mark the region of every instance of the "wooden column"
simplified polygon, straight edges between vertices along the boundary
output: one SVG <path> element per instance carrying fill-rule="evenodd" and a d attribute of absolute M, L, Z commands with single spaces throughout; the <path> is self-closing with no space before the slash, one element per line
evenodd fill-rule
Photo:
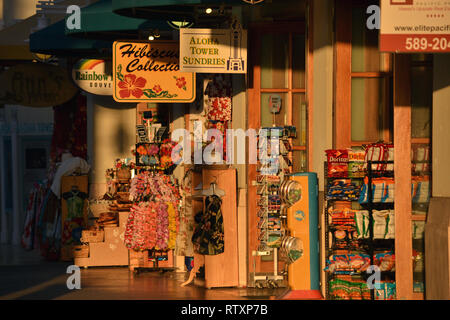
<path fill-rule="evenodd" d="M 344 1 L 337 1 L 336 4 L 336 48 L 335 64 L 336 68 L 335 85 L 335 108 L 334 143 L 334 147 L 338 149 L 345 148 L 349 148 L 351 145 L 351 76 L 352 35 L 351 30 L 352 15 L 351 4 Z"/>
<path fill-rule="evenodd" d="M 412 209 L 411 188 L 411 111 L 410 78 L 410 59 L 408 55 L 396 54 L 394 60 L 394 143 L 395 150 L 394 155 L 395 199 L 395 245 L 396 267 L 396 292 L 398 300 L 409 300 L 413 299 L 413 272 L 412 249 L 411 214 Z"/>

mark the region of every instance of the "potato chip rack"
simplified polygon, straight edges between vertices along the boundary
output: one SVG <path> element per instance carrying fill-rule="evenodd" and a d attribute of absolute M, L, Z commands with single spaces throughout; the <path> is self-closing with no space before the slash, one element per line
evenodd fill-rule
<path fill-rule="evenodd" d="M 378 177 L 393 177 L 393 170 L 373 170 L 373 168 L 392 168 L 394 161 L 366 161 L 366 175 L 368 178 L 368 199 L 367 203 L 358 204 L 358 200 L 349 201 L 352 203 L 352 210 L 355 208 L 368 210 L 369 214 L 369 239 L 357 239 L 360 243 L 359 247 L 354 247 L 352 244 L 345 248 L 341 247 L 337 248 L 334 242 L 334 238 L 330 235 L 334 229 L 329 217 L 329 209 L 333 207 L 336 201 L 342 200 L 331 200 L 327 199 L 328 185 L 330 181 L 342 179 L 348 179 L 362 185 L 364 177 L 352 177 L 348 178 L 336 177 L 328 177 L 327 172 L 327 162 L 325 162 L 324 170 L 325 174 L 325 200 L 326 205 L 325 224 L 326 228 L 325 233 L 326 259 L 339 250 L 354 250 L 365 251 L 370 257 L 370 264 L 374 266 L 374 254 L 376 250 L 394 250 L 395 239 L 374 239 L 373 228 L 374 223 L 373 214 L 373 210 L 390 209 L 394 209 L 394 203 L 375 203 L 373 200 L 372 179 Z M 325 287 L 326 299 L 332 299 L 330 292 L 330 282 L 336 274 L 326 272 L 326 283 Z M 382 279 L 386 279 L 395 280 L 395 271 L 385 271 L 381 273 Z M 359 277 L 366 281 L 371 274 L 364 272 L 350 272 L 350 275 Z M 370 289 L 371 300 L 375 299 L 374 289 Z"/>

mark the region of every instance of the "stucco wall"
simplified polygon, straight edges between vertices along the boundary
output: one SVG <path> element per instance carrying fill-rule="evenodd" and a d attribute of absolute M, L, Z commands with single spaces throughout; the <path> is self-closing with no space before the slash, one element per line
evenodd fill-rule
<path fill-rule="evenodd" d="M 432 144 L 432 193 L 433 197 L 450 197 L 450 190 L 449 186 L 450 180 L 450 145 L 449 141 L 450 135 L 450 60 L 450 54 L 435 54 L 434 57 L 433 109 Z"/>
<path fill-rule="evenodd" d="M 115 159 L 119 158 L 132 157 L 131 151 L 131 147 L 135 145 L 136 104 L 120 104 L 113 101 L 111 97 L 107 97 L 95 96 L 88 94 L 88 161 L 91 166 L 90 177 L 91 188 L 90 193 L 90 197 L 97 197 L 103 195 L 106 190 L 106 186 L 105 171 L 113 166 Z"/>

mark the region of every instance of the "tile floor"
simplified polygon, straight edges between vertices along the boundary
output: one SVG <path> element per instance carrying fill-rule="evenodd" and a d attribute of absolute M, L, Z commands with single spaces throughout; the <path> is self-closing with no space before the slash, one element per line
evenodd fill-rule
<path fill-rule="evenodd" d="M 114 300 L 144 300 L 148 299 L 169 300 L 233 300 L 268 299 L 282 295 L 286 290 L 281 288 L 275 289 L 216 288 L 210 290 L 191 284 L 185 287 L 180 287 L 187 277 L 185 273 L 168 272 L 164 273 L 156 272 L 142 272 L 138 274 L 134 274 L 125 267 L 113 267 L 81 269 L 81 290 L 68 290 L 66 282 L 70 274 L 65 273 L 70 263 L 65 262 L 51 262 L 43 260 L 36 251 L 28 252 L 17 246 L 0 245 L 0 300 L 9 299 L 56 299 L 87 300 L 95 299 Z"/>

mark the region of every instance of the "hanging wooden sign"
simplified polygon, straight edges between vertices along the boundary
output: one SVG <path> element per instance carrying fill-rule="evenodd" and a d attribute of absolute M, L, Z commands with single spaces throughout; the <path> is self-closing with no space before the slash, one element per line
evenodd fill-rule
<path fill-rule="evenodd" d="M 187 71 L 203 73 L 246 73 L 247 67 L 247 31 L 239 28 L 233 29 L 200 29 L 184 28 L 180 30 L 180 63 L 181 71 Z"/>
<path fill-rule="evenodd" d="M 48 107 L 62 104 L 74 97 L 78 90 L 73 84 L 67 72 L 63 69 L 57 66 L 43 63 L 29 63 L 27 64 L 22 64 L 11 67 L 0 75 L 0 103 L 36 107 Z"/>
<path fill-rule="evenodd" d="M 139 42 L 117 41 L 113 43 L 113 98 L 119 102 L 146 102 L 169 103 L 188 103 L 195 100 L 195 73 L 187 72 L 180 72 L 179 61 L 179 44 L 175 41 L 153 41 Z"/>
<path fill-rule="evenodd" d="M 90 93 L 98 95 L 112 95 L 113 89 L 112 69 L 110 61 L 95 59 L 82 59 L 76 63 L 72 71 L 72 77 L 75 83 L 83 90 Z"/>

